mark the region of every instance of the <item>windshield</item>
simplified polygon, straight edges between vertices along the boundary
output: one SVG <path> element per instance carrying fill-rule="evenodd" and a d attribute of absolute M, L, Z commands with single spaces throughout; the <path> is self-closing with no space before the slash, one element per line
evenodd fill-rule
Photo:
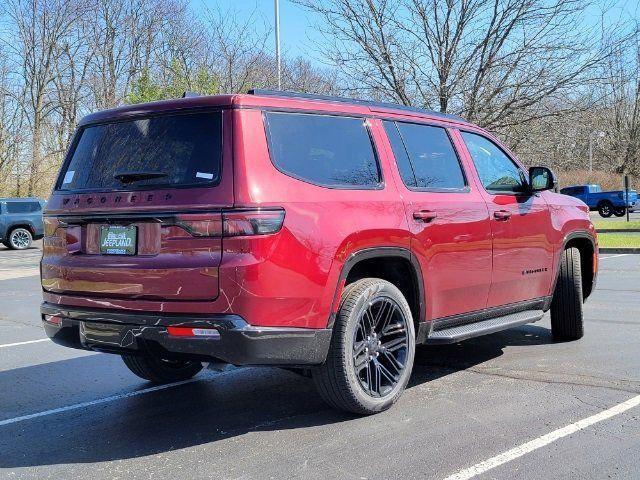
<path fill-rule="evenodd" d="M 108 123 L 85 127 L 78 132 L 79 137 L 59 178 L 57 188 L 62 191 L 85 190 L 112 190 L 183 186 L 190 185 L 197 186 L 217 183 L 219 179 L 222 150 L 222 124 L 221 111 L 189 114 L 169 115 Z"/>

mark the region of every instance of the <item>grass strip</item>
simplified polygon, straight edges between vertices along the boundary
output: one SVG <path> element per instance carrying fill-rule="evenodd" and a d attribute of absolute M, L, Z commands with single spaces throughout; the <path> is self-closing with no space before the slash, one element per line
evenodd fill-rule
<path fill-rule="evenodd" d="M 606 248 L 640 248 L 640 233 L 602 233 L 598 235 L 598 239 L 599 247 Z"/>
<path fill-rule="evenodd" d="M 594 220 L 593 223 L 596 229 L 613 229 L 617 230 L 634 229 L 640 229 L 640 221 L 636 220 L 631 221 L 627 222 L 623 220 L 608 221 L 602 220 Z"/>

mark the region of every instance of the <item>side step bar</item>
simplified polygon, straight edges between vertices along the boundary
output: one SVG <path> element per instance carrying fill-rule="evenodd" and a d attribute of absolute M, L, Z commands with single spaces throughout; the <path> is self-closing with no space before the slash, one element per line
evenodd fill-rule
<path fill-rule="evenodd" d="M 536 322 L 542 318 L 545 313 L 541 310 L 528 310 L 477 322 L 433 331 L 425 340 L 424 344 L 449 344 L 458 342 L 470 338 L 493 333 L 525 324 Z"/>

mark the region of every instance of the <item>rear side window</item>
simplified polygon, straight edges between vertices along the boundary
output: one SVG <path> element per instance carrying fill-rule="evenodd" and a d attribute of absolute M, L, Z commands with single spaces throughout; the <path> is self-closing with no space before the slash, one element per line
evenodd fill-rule
<path fill-rule="evenodd" d="M 487 191 L 492 192 L 520 192 L 524 190 L 527 181 L 521 169 L 496 145 L 490 140 L 480 135 L 468 132 L 461 132 L 463 138 L 476 167 L 481 182 Z"/>
<path fill-rule="evenodd" d="M 34 213 L 40 211 L 40 204 L 37 202 L 6 202 L 6 212 L 10 214 L 30 213 Z"/>
<path fill-rule="evenodd" d="M 220 175 L 222 148 L 222 120 L 221 111 L 189 114 L 160 116 L 88 126 L 80 130 L 78 139 L 67 163 L 61 174 L 57 188 L 61 190 L 109 190 L 163 188 L 181 186 L 203 186 L 216 183 Z"/>
<path fill-rule="evenodd" d="M 370 189 L 379 187 L 381 180 L 378 164 L 364 119 L 323 115 L 265 112 L 271 160 L 282 173 L 306 182 L 321 186 L 340 188 Z"/>
<path fill-rule="evenodd" d="M 458 190 L 466 187 L 465 178 L 460 163 L 445 128 L 433 126 L 399 122 L 385 122 L 385 126 L 403 180 L 406 186 L 413 189 L 436 190 Z"/>

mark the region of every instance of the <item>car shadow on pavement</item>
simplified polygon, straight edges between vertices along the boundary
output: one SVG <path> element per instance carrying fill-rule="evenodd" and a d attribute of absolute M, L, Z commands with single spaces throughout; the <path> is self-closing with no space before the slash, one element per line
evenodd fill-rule
<path fill-rule="evenodd" d="M 502 355 L 505 347 L 529 346 L 555 343 L 550 330 L 536 325 L 526 325 L 521 327 L 507 330 L 489 335 L 474 338 L 455 344 L 445 345 L 423 346 L 417 348 L 414 366 L 414 373 L 410 384 L 422 383 L 421 374 L 424 370 L 429 373 L 427 381 L 435 379 L 434 375 L 439 371 L 444 375 L 470 368 Z"/>
<path fill-rule="evenodd" d="M 143 457 L 206 444 L 259 431 L 297 430 L 296 435 L 318 435 L 314 428 L 344 422 L 365 422 L 372 421 L 332 410 L 319 399 L 311 380 L 290 372 L 273 368 L 248 368 L 231 371 L 219 376 L 209 372 L 203 373 L 201 381 L 75 410 L 58 413 L 0 427 L 0 468 L 10 468 L 102 462 Z M 87 400 L 87 391 L 108 375 L 122 375 L 113 362 L 105 361 L 105 355 L 94 355 L 0 372 L 0 389 L 16 389 L 15 395 L 5 394 L 0 396 L 5 401 L 20 402 L 25 395 L 42 396 L 43 402 L 18 413 L 23 415 Z M 408 394 L 413 386 L 420 385 L 500 356 L 506 347 L 552 343 L 549 330 L 534 326 L 527 326 L 454 345 L 419 348 Z M 78 392 L 78 398 L 61 404 L 57 397 L 69 397 L 69 390 Z M 0 419 L 8 417 L 0 403 Z M 48 380 L 58 383 L 48 389 Z M 139 389 L 147 388 L 149 384 L 141 383 Z M 16 414 L 19 409 L 7 408 Z M 393 411 L 381 415 L 394 415 Z"/>

